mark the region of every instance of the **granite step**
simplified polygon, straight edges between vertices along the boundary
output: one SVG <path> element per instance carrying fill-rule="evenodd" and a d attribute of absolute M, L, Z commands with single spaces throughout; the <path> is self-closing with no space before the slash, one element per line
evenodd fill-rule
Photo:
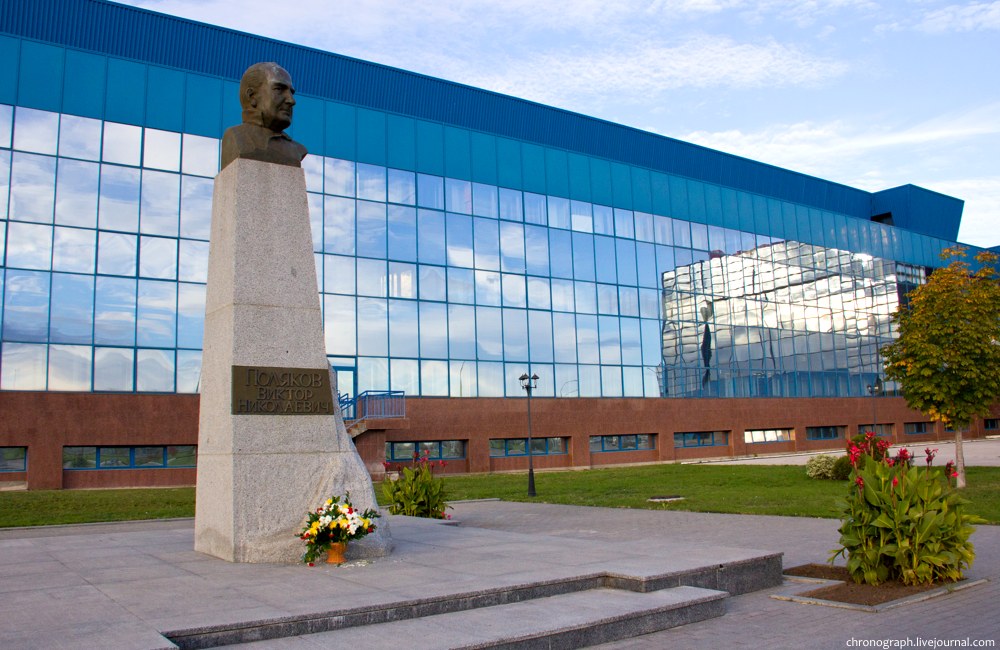
<path fill-rule="evenodd" d="M 555 650 L 585 647 L 638 636 L 724 615 L 727 592 L 688 586 L 682 586 L 644 593 L 607 588 L 599 588 L 511 603 L 370 625 L 309 634 L 306 628 L 291 638 L 234 644 L 227 647 L 254 648 L 298 647 L 355 647 L 397 649 L 402 645 L 412 650 L 472 649 L 476 648 L 537 649 Z"/>

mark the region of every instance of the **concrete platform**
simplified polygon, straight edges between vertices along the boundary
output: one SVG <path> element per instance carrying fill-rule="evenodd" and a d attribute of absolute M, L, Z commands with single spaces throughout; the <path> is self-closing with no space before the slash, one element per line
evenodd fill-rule
<path fill-rule="evenodd" d="M 106 647 L 121 648 L 208 647 L 270 639 L 268 648 L 310 633 L 314 639 L 365 624 L 364 647 L 398 647 L 402 636 L 419 635 L 423 647 L 574 647 L 620 639 L 722 615 L 727 597 L 781 584 L 781 554 L 720 545 L 694 544 L 668 539 L 630 538 L 625 530 L 615 542 L 516 532 L 402 517 L 390 517 L 396 551 L 389 557 L 339 566 L 233 564 L 193 551 L 193 521 L 187 520 L 0 530 L 0 648 Z"/>

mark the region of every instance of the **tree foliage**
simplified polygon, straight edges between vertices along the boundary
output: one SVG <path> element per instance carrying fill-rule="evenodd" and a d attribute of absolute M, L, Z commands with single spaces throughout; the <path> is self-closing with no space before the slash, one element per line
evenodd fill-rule
<path fill-rule="evenodd" d="M 963 247 L 945 249 L 941 257 L 951 262 L 930 274 L 927 283 L 909 292 L 907 304 L 900 306 L 893 318 L 898 330 L 898 339 L 882 349 L 886 377 L 899 383 L 908 405 L 959 433 L 975 418 L 987 416 L 1000 396 L 1000 282 L 996 272 L 997 255 L 984 250 L 974 257 L 979 270 L 972 272 Z"/>

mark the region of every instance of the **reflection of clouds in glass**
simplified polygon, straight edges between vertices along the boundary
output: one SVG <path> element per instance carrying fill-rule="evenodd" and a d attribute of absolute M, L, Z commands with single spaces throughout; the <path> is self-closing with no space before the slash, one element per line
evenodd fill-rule
<path fill-rule="evenodd" d="M 102 165 L 100 187 L 99 214 L 99 227 L 106 230 L 137 231 L 140 188 L 140 170 L 110 165 Z"/>
<path fill-rule="evenodd" d="M 180 159 L 181 135 L 177 133 L 146 128 L 144 134 L 143 159 L 143 166 L 147 168 L 161 169 L 175 172 L 180 171 Z"/>
<path fill-rule="evenodd" d="M 19 150 L 52 155 L 56 155 L 59 126 L 59 114 L 51 112 L 21 107 L 17 107 L 14 117 L 14 136 L 13 140 L 14 148 Z"/>
<path fill-rule="evenodd" d="M 178 274 L 180 280 L 194 282 L 207 282 L 209 242 L 180 239 L 179 244 L 180 249 Z"/>
<path fill-rule="evenodd" d="M 191 134 L 183 134 L 182 163 L 182 171 L 186 174 L 208 177 L 213 177 L 219 172 L 219 158 L 220 140 Z"/>
<path fill-rule="evenodd" d="M 59 155 L 67 157 L 96 161 L 100 160 L 102 122 L 99 120 L 64 114 L 61 117 L 61 123 L 59 137 Z"/>
<path fill-rule="evenodd" d="M 118 348 L 95 348 L 94 355 L 94 391 L 131 391 L 133 387 L 133 350 Z"/>
<path fill-rule="evenodd" d="M 139 276 L 144 277 L 162 279 L 176 279 L 177 240 L 163 237 L 153 237 L 141 236 L 140 241 L 140 251 Z"/>
<path fill-rule="evenodd" d="M 11 144 L 12 127 L 13 111 L 13 107 L 9 105 L 0 104 L 0 147 L 9 148 Z"/>
<path fill-rule="evenodd" d="M 178 347 L 195 348 L 201 348 L 202 344 L 204 325 L 205 301 L 205 285 L 198 285 L 183 283 L 178 285 L 177 311 L 178 323 L 177 343 Z"/>
<path fill-rule="evenodd" d="M 140 156 L 142 131 L 140 127 L 124 124 L 109 122 L 104 122 L 103 162 L 135 166 L 140 165 Z"/>
<path fill-rule="evenodd" d="M 95 307 L 95 343 L 115 345 L 133 345 L 135 340 L 136 281 L 132 279 L 98 277 L 96 284 Z"/>
<path fill-rule="evenodd" d="M 141 349 L 137 351 L 136 365 L 137 373 L 136 390 L 140 392 L 170 392 L 174 390 L 174 350 L 161 350 Z"/>
<path fill-rule="evenodd" d="M 197 178 L 189 176 L 182 176 L 181 224 L 180 233 L 183 237 L 205 240 L 209 239 L 210 231 L 212 204 L 213 181 L 209 179 Z"/>
<path fill-rule="evenodd" d="M 195 351 L 179 350 L 177 353 L 177 381 L 176 392 L 181 393 L 195 393 L 199 392 L 201 375 L 202 355 L 201 351 Z"/>
<path fill-rule="evenodd" d="M 9 222 L 7 233 L 7 267 L 48 270 L 51 263 L 52 239 L 52 226 L 47 225 Z"/>
<path fill-rule="evenodd" d="M 47 335 L 49 299 L 49 275 L 43 272 L 7 270 L 6 277 L 3 331 L 3 338 L 8 341 L 32 341 L 45 342 Z"/>
<path fill-rule="evenodd" d="M 48 382 L 48 389 L 56 391 L 89 391 L 91 387 L 91 360 L 92 350 L 91 346 L 69 345 L 51 345 L 49 349 Z"/>
<path fill-rule="evenodd" d="M 46 390 L 46 345 L 6 342 L 3 346 L 0 361 L 0 389 L 7 390 Z"/>
<path fill-rule="evenodd" d="M 136 272 L 137 236 L 120 233 L 99 232 L 97 273 L 116 275 L 134 276 Z"/>
<path fill-rule="evenodd" d="M 10 201 L 9 215 L 11 219 L 47 223 L 51 223 L 53 216 L 56 158 L 39 155 L 15 152 L 12 159 Z"/>
<path fill-rule="evenodd" d="M 50 332 L 50 342 L 69 343 L 91 343 L 92 333 L 94 302 L 94 277 L 71 274 L 57 273 L 52 274 Z"/>
<path fill-rule="evenodd" d="M 140 279 L 138 290 L 137 313 L 137 344 L 143 346 L 172 347 L 176 345 L 175 325 L 177 284 L 170 282 L 144 281 Z"/>
<path fill-rule="evenodd" d="M 95 163 L 60 159 L 58 167 L 55 213 L 56 223 L 86 227 L 94 227 L 96 223 L 98 202 L 99 174 L 99 166 Z"/>
<path fill-rule="evenodd" d="M 179 219 L 180 181 L 180 176 L 176 174 L 148 171 L 143 171 L 141 185 L 141 220 L 140 231 L 147 234 L 154 234 L 170 236 L 177 236 Z"/>

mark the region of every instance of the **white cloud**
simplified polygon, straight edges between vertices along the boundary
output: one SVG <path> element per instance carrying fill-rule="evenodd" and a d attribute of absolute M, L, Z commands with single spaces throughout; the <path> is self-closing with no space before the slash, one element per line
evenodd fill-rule
<path fill-rule="evenodd" d="M 673 46 L 648 41 L 615 49 L 575 51 L 537 55 L 529 59 L 509 59 L 499 70 L 487 72 L 471 69 L 462 74 L 462 82 L 541 102 L 571 107 L 586 99 L 598 104 L 650 103 L 667 91 L 682 88 L 753 88 L 815 84 L 847 73 L 848 65 L 843 62 L 810 55 L 799 48 L 771 41 L 763 44 L 740 43 L 725 37 L 699 36 Z"/>
<path fill-rule="evenodd" d="M 988 2 L 963 5 L 951 5 L 925 13 L 915 27 L 919 30 L 931 33 L 964 32 L 1000 29 L 1000 2 Z"/>

